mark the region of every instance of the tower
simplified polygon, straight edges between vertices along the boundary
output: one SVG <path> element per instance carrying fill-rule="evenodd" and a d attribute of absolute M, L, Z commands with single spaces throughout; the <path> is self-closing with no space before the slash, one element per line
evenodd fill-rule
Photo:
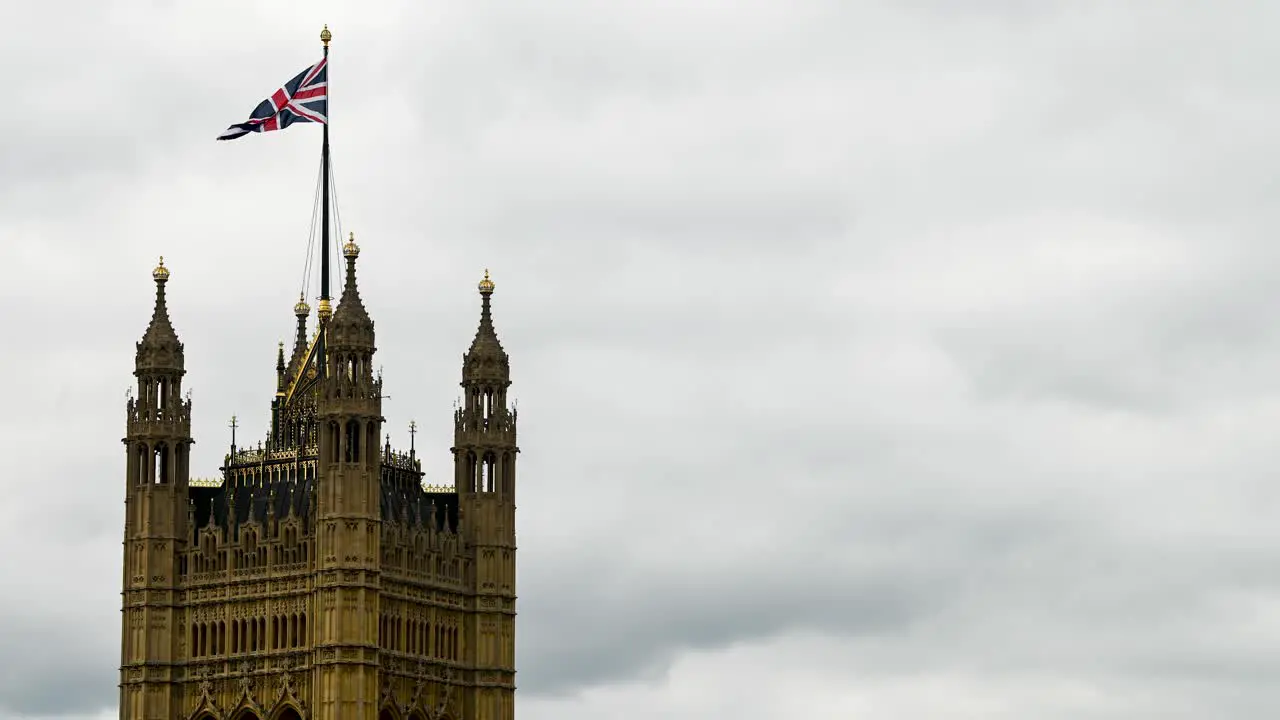
<path fill-rule="evenodd" d="M 516 428 L 516 412 L 506 404 L 510 378 L 509 358 L 499 342 L 492 320 L 491 298 L 496 287 L 487 270 L 478 287 L 481 298 L 481 314 L 477 332 L 468 351 L 463 356 L 462 380 L 463 402 L 455 413 L 455 437 L 454 441 L 455 477 L 465 541 L 475 552 L 473 583 L 477 610 L 467 628 L 476 674 L 476 685 L 467 702 L 467 711 L 473 717 L 491 720 L 511 720 L 514 715 L 514 687 L 515 550 Z"/>
<path fill-rule="evenodd" d="M 481 285 L 481 324 L 463 360 L 464 401 L 455 413 L 454 483 L 426 483 L 410 424 L 410 452 L 397 452 L 382 436 L 382 377 L 374 372 L 375 326 L 363 304 L 355 275 L 360 249 L 353 238 L 343 246 L 347 280 L 335 309 L 321 299 L 315 333 L 308 334 L 309 305 L 298 301 L 293 352 L 276 347 L 268 436 L 255 446 L 232 441 L 217 478 L 190 478 L 191 402 L 183 398 L 184 352 L 170 321 L 164 296 L 170 270 L 155 267 L 156 307 L 136 356 L 137 397 L 127 400 L 126 469 L 120 718 L 131 720 L 513 720 L 514 710 L 516 412 L 508 408 L 509 360 L 494 331 L 490 303 L 495 286 L 486 273 Z"/>
<path fill-rule="evenodd" d="M 347 276 L 339 304 L 327 324 L 316 413 L 321 427 L 317 467 L 318 573 L 313 604 L 317 612 L 314 665 L 316 686 L 313 717 L 320 720 L 372 717 L 377 712 L 379 664 L 378 656 L 380 499 L 381 378 L 375 378 L 371 369 L 375 348 L 374 325 L 362 303 L 356 283 L 356 260 L 360 252 L 352 237 L 343 247 Z"/>
<path fill-rule="evenodd" d="M 172 326 L 166 306 L 165 287 L 170 275 L 161 258 L 152 275 L 157 287 L 153 316 L 141 341 L 137 343 L 135 360 L 136 396 L 127 401 L 125 448 L 127 453 L 126 472 L 121 678 L 120 683 L 120 717 L 132 720 L 168 720 L 179 715 L 172 663 L 182 652 L 177 613 L 179 575 L 178 552 L 187 532 L 191 402 L 182 397 L 182 380 L 185 373 L 183 347 Z"/>

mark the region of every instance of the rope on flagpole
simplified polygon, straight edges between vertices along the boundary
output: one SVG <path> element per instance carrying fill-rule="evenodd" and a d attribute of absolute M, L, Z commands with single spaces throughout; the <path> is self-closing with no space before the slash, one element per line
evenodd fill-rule
<path fill-rule="evenodd" d="M 310 217 L 308 239 L 301 286 L 302 295 L 304 299 L 309 291 L 310 274 L 314 266 L 313 261 L 313 256 L 317 226 L 317 220 L 319 212 L 321 185 L 323 174 L 323 167 L 317 169 L 317 175 L 315 183 L 315 193 L 313 199 L 313 209 Z"/>
<path fill-rule="evenodd" d="M 341 243 L 343 236 L 342 225 L 339 208 L 340 204 L 338 199 L 336 183 L 336 174 L 331 151 L 330 158 L 330 179 L 332 202 L 332 207 L 336 231 L 339 242 L 334 243 L 333 256 L 336 262 L 341 263 L 339 256 L 338 247 Z"/>

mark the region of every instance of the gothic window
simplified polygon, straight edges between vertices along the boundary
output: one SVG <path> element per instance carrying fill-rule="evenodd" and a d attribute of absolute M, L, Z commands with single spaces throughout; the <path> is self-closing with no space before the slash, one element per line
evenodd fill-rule
<path fill-rule="evenodd" d="M 475 454 L 467 451 L 464 461 L 464 476 L 463 483 L 465 492 L 476 492 L 476 486 L 477 462 Z"/>
<path fill-rule="evenodd" d="M 167 484 L 169 481 L 169 453 L 167 444 L 160 443 L 156 446 L 153 479 L 154 484 Z"/>
<path fill-rule="evenodd" d="M 330 447 L 330 460 L 335 463 L 340 460 L 340 435 L 338 423 L 330 421 L 329 425 Z"/>
<path fill-rule="evenodd" d="M 149 476 L 147 457 L 147 450 L 145 444 L 140 444 L 136 446 L 136 470 L 137 472 L 136 483 L 140 485 L 146 484 Z"/>
<path fill-rule="evenodd" d="M 358 421 L 352 419 L 347 422 L 346 427 L 346 446 L 345 461 L 351 463 L 355 463 L 360 461 L 360 455 L 361 435 Z"/>
<path fill-rule="evenodd" d="M 482 483 L 481 490 L 484 492 L 493 492 L 497 490 L 496 481 L 496 473 L 497 461 L 494 454 L 491 452 L 485 454 L 482 469 Z"/>

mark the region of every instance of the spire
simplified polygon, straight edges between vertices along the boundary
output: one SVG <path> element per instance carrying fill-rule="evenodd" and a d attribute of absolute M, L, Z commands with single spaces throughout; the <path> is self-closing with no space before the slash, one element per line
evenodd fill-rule
<path fill-rule="evenodd" d="M 156 298 L 154 311 L 149 325 L 141 341 L 137 343 L 135 368 L 137 372 L 161 370 L 184 372 L 183 346 L 179 340 L 168 316 L 165 294 L 165 286 L 171 274 L 161 258 L 158 265 L 153 271 L 152 275 L 156 285 Z"/>
<path fill-rule="evenodd" d="M 283 348 L 284 344 L 281 340 L 278 344 L 277 367 L 278 384 L 277 391 L 280 392 L 284 389 L 286 382 L 285 369 L 286 371 Z"/>
<path fill-rule="evenodd" d="M 347 263 L 345 285 L 337 308 L 330 323 L 330 338 L 329 343 L 331 347 L 350 346 L 373 346 L 374 324 L 362 303 L 358 289 L 356 277 L 356 260 L 361 251 L 354 241 L 354 233 L 350 233 L 349 241 L 343 246 L 343 254 Z"/>
<path fill-rule="evenodd" d="M 306 324 L 310 311 L 310 307 L 305 301 L 305 296 L 300 293 L 299 301 L 294 307 L 294 312 L 297 319 L 297 327 L 294 346 L 287 368 L 287 377 L 291 379 L 297 377 L 300 371 L 300 366 L 305 359 L 308 348 L 308 342 Z"/>
<path fill-rule="evenodd" d="M 484 277 L 477 286 L 482 299 L 480 323 L 470 348 L 464 356 L 464 365 L 463 370 L 464 384 L 486 381 L 495 381 L 504 385 L 509 382 L 509 360 L 496 334 L 492 319 L 491 308 L 491 296 L 496 288 L 486 268 Z"/>

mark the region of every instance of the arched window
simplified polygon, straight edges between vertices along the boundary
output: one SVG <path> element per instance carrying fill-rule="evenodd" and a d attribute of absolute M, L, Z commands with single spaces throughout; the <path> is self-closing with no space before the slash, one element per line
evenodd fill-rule
<path fill-rule="evenodd" d="M 361 453 L 361 436 L 359 422 L 353 419 L 347 422 L 346 427 L 346 444 L 345 461 L 351 463 L 356 463 L 360 461 Z"/>
<path fill-rule="evenodd" d="M 477 462 L 476 456 L 472 452 L 467 452 L 464 461 L 463 492 L 476 492 Z"/>
<path fill-rule="evenodd" d="M 155 455 L 154 475 L 153 477 L 155 484 L 168 484 L 170 478 L 169 465 L 169 449 L 167 443 L 160 443 L 156 446 Z"/>
<path fill-rule="evenodd" d="M 335 463 L 340 461 L 340 444 L 341 436 L 339 427 L 336 422 L 331 421 L 329 424 L 330 449 L 330 460 Z"/>
<path fill-rule="evenodd" d="M 140 444 L 136 446 L 136 465 L 137 474 L 136 481 L 138 485 L 143 485 L 147 484 L 150 476 L 147 449 L 145 444 Z"/>
<path fill-rule="evenodd" d="M 496 469 L 497 465 L 496 456 L 491 452 L 485 454 L 481 470 L 482 475 L 481 482 L 481 492 L 495 492 L 497 489 Z"/>

